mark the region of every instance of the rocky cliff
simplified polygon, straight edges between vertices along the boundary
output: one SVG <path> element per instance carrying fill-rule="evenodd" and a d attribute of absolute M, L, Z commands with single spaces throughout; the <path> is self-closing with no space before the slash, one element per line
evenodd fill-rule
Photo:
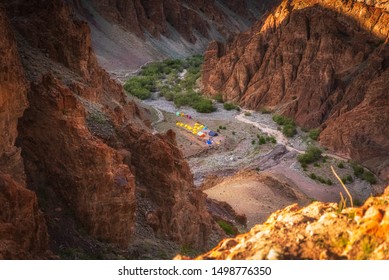
<path fill-rule="evenodd" d="M 139 232 L 145 232 L 148 239 L 172 241 L 175 246 L 184 245 L 199 249 L 206 247 L 214 224 L 205 206 L 205 196 L 194 189 L 189 168 L 175 144 L 174 135 L 170 132 L 166 135 L 153 135 L 143 111 L 133 102 L 128 100 L 122 90 L 98 64 L 92 48 L 90 32 L 87 23 L 75 19 L 73 10 L 63 1 L 16 1 L 1 1 L 6 8 L 1 10 L 1 28 L 3 36 L 0 43 L 4 52 L 2 63 L 1 104 L 1 153 L 0 199 L 6 206 L 0 217 L 0 229 L 5 233 L 0 253 L 1 258 L 42 258 L 48 247 L 62 256 L 74 257 L 74 250 L 83 250 L 82 258 L 94 257 L 97 250 L 109 243 L 119 247 L 126 257 L 137 257 L 126 251 L 134 240 L 144 236 Z M 16 137 L 18 149 L 14 145 Z M 37 204 L 35 193 L 39 196 Z"/>
<path fill-rule="evenodd" d="M 278 259 L 363 259 L 388 259 L 389 234 L 388 236 L 389 218 L 388 206 L 389 202 L 388 189 L 382 196 L 369 198 L 361 208 L 348 208 L 342 209 L 338 204 L 315 202 L 304 208 L 300 208 L 296 205 L 289 206 L 272 214 L 265 223 L 253 227 L 248 233 L 232 238 L 223 240 L 219 245 L 212 250 L 196 258 L 199 259 L 267 259 L 271 260 Z M 178 256 L 177 259 L 183 259 L 186 257 Z"/>
<path fill-rule="evenodd" d="M 72 0 L 71 2 L 78 16 L 88 22 L 92 30 L 92 41 L 99 60 L 103 67 L 114 74 L 123 76 L 137 69 L 142 65 L 150 61 L 168 57 L 181 57 L 196 53 L 203 52 L 210 40 L 225 41 L 240 32 L 248 29 L 251 25 L 268 7 L 273 5 L 275 1 L 232 1 L 198 0 L 194 1 L 180 0 L 156 0 L 152 1 L 132 0 Z"/>
<path fill-rule="evenodd" d="M 48 236 L 43 214 L 39 209 L 36 194 L 26 188 L 23 161 L 20 154 L 20 149 L 14 145 L 18 134 L 17 130 L 18 118 L 22 116 L 23 112 L 28 105 L 27 96 L 28 84 L 18 55 L 16 43 L 4 8 L 0 4 L 0 31 L 2 35 L 0 39 L 0 53 L 2 58 L 0 62 L 0 203 L 1 207 L 0 216 L 0 259 L 13 259 L 44 258 L 51 257 L 48 251 Z"/>
<path fill-rule="evenodd" d="M 382 129 L 389 120 L 389 105 L 387 97 L 389 76 L 389 48 L 388 44 L 389 18 L 386 1 L 366 1 L 309 0 L 305 1 L 284 1 L 259 21 L 248 31 L 241 34 L 228 44 L 212 42 L 206 51 L 202 77 L 205 92 L 211 95 L 222 93 L 224 99 L 238 103 L 244 107 L 259 110 L 265 108 L 294 118 L 299 126 L 306 128 L 321 128 L 320 142 L 335 152 L 344 154 L 363 163 L 381 174 L 385 180 L 388 175 L 388 143 L 389 131 Z"/>

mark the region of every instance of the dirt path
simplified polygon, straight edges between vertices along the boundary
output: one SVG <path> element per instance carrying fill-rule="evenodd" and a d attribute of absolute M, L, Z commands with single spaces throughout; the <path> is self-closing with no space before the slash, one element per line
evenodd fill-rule
<path fill-rule="evenodd" d="M 241 122 L 248 124 L 250 124 L 256 127 L 263 132 L 275 137 L 278 143 L 284 144 L 288 151 L 294 151 L 300 154 L 306 152 L 303 150 L 301 150 L 294 147 L 290 145 L 288 138 L 284 136 L 282 132 L 278 130 L 274 129 L 267 125 L 262 123 L 251 121 L 244 117 L 246 112 L 252 113 L 254 111 L 248 111 L 246 110 L 239 115 L 235 116 L 236 119 Z M 335 159 L 347 161 L 349 158 L 343 156 L 337 155 L 330 153 L 324 153 L 321 155 L 330 157 Z"/>

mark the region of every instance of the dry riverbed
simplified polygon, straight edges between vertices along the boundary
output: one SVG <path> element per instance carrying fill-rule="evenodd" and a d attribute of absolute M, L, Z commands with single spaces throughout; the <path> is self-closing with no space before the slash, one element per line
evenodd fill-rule
<path fill-rule="evenodd" d="M 174 130 L 177 136 L 177 142 L 188 161 L 194 176 L 195 186 L 200 187 L 208 186 L 205 191 L 210 198 L 227 202 L 240 214 L 245 214 L 248 218 L 248 226 L 264 221 L 270 213 L 293 202 L 305 204 L 310 201 L 340 202 L 340 192 L 345 193 L 329 168 L 333 165 L 340 177 L 351 176 L 353 172 L 347 161 L 325 151 L 326 158 L 315 166 L 311 164 L 304 171 L 297 159 L 297 155 L 305 151 L 308 145 L 315 142 L 308 138 L 306 133 L 298 129 L 298 134 L 291 138 L 286 138 L 281 132 L 277 124 L 273 122 L 271 114 L 264 114 L 252 111 L 242 112 L 224 110 L 222 104 L 217 104 L 217 112 L 206 114 L 198 113 L 191 108 L 183 108 L 177 109 L 172 102 L 160 98 L 156 100 L 148 100 L 143 103 L 156 109 L 158 118 L 154 126 L 155 130 L 162 133 L 170 129 Z M 223 144 L 209 146 L 192 134 L 175 125 L 177 121 L 185 122 L 185 118 L 175 116 L 176 111 L 191 115 L 194 120 L 206 125 L 223 136 Z M 266 172 L 267 176 L 282 177 L 295 192 L 298 198 L 293 200 L 285 193 L 279 191 L 275 193 L 268 181 L 263 182 L 255 176 L 244 177 L 241 171 L 254 172 L 260 175 Z M 381 192 L 383 187 L 379 186 L 372 186 L 368 183 L 359 179 L 355 179 L 352 183 L 347 184 L 355 202 L 361 203 L 370 196 Z M 258 140 L 260 136 L 274 136 L 278 143 L 268 143 L 260 145 Z M 331 185 L 321 183 L 308 177 L 313 173 L 331 181 Z M 220 178 L 212 185 L 206 178 Z M 344 168 L 337 167 L 340 162 L 344 164 Z M 162 120 L 159 111 L 164 115 Z"/>

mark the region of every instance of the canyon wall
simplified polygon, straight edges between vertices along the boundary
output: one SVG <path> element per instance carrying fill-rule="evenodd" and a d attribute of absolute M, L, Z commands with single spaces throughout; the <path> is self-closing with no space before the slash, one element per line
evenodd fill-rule
<path fill-rule="evenodd" d="M 45 220 L 42 213 L 39 209 L 36 194 L 26 188 L 24 169 L 19 147 L 14 146 L 18 135 L 17 129 L 18 119 L 22 116 L 23 112 L 28 105 L 27 96 L 28 84 L 18 55 L 16 43 L 4 8 L 0 3 L 0 31 L 2 35 L 0 39 L 0 53 L 2 58 L 0 62 L 0 203 L 1 207 L 0 216 L 0 259 L 19 259 L 42 258 L 51 257 L 48 251 L 48 237 Z"/>
<path fill-rule="evenodd" d="M 332 150 L 350 157 L 366 165 L 379 173 L 384 180 L 389 175 L 388 170 L 388 130 L 383 129 L 389 120 L 389 105 L 387 97 L 389 70 L 389 48 L 388 44 L 389 14 L 386 10 L 387 4 L 374 6 L 355 1 L 341 1 L 331 0 L 315 1 L 284 1 L 270 13 L 254 25 L 250 30 L 239 35 L 231 42 L 227 44 L 212 42 L 206 50 L 202 76 L 204 91 L 211 96 L 222 94 L 224 100 L 235 102 L 246 108 L 258 110 L 267 109 L 294 118 L 297 124 L 307 129 L 320 127 L 322 131 L 320 138 L 321 143 Z"/>
<path fill-rule="evenodd" d="M 5 34 L 1 42 L 6 60 L 1 62 L 2 74 L 1 95 L 1 126 L 3 135 L 1 145 L 1 164 L 0 199 L 6 207 L 1 216 L 0 224 L 6 238 L 1 247 L 0 258 L 42 258 L 49 247 L 56 253 L 67 252 L 80 247 L 87 251 L 103 243 L 112 244 L 125 251 L 138 236 L 140 224 L 149 231 L 149 237 L 165 240 L 199 249 L 206 247 L 214 224 L 205 206 L 205 196 L 194 189 L 192 176 L 188 166 L 176 145 L 173 134 L 169 132 L 165 135 L 153 135 L 143 110 L 127 98 L 120 85 L 116 84 L 98 64 L 92 48 L 90 30 L 87 24 L 74 16 L 74 11 L 64 1 L 58 0 L 48 2 L 37 1 L 2 1 L 5 8 L 1 10 L 1 27 Z M 147 205 L 147 209 L 138 208 L 140 204 Z M 15 244 L 21 244 L 18 252 Z"/>
<path fill-rule="evenodd" d="M 92 42 L 100 64 L 113 75 L 117 76 L 123 80 L 129 72 L 134 72 L 142 65 L 148 62 L 170 57 L 179 58 L 204 52 L 210 40 L 225 41 L 240 32 L 248 29 L 255 20 L 277 1 L 255 1 L 251 0 L 241 1 L 232 1 L 198 0 L 194 1 L 180 0 L 145 1 L 139 0 L 73 0 L 68 2 L 72 4 L 78 17 L 88 22 L 92 32 Z"/>

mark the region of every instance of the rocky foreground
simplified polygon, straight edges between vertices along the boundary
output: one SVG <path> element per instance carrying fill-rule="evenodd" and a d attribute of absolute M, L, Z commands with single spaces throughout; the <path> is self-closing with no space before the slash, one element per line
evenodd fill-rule
<path fill-rule="evenodd" d="M 247 233 L 239 235 L 234 238 L 225 239 L 214 249 L 196 258 L 203 259 L 306 259 L 389 259 L 389 187 L 382 196 L 369 198 L 361 208 L 348 208 L 342 209 L 337 203 L 327 203 L 315 202 L 304 208 L 299 208 L 296 204 L 277 211 L 271 215 L 265 223 L 255 226 Z M 182 256 L 177 256 L 176 259 L 187 259 Z"/>

